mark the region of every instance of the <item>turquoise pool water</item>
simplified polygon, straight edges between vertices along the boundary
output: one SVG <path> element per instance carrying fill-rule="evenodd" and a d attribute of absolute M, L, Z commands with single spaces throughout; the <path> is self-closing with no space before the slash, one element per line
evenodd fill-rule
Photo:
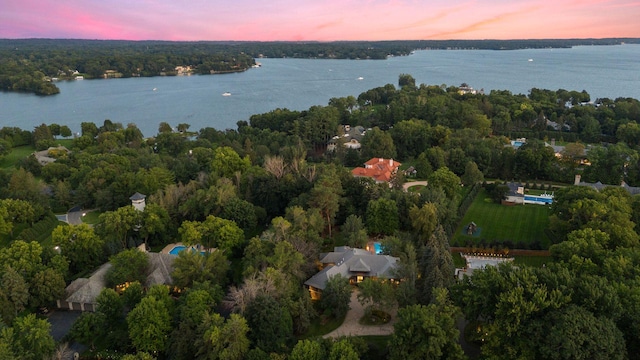
<path fill-rule="evenodd" d="M 176 245 L 174 248 L 169 251 L 169 254 L 174 255 L 178 255 L 178 253 L 186 249 L 187 247 L 183 245 Z M 202 254 L 204 254 L 204 251 L 199 252 Z"/>
<path fill-rule="evenodd" d="M 541 203 L 550 204 L 554 203 L 553 202 L 553 198 L 552 197 L 538 196 L 529 195 L 525 195 L 524 198 L 524 200 L 529 201 L 533 201 Z"/>
<path fill-rule="evenodd" d="M 374 242 L 374 247 L 376 255 L 377 254 L 381 254 L 382 252 L 382 247 L 381 243 L 377 242 Z"/>

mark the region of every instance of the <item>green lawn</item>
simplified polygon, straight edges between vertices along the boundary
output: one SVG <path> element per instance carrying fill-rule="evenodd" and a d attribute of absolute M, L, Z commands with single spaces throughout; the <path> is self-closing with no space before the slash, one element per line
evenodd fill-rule
<path fill-rule="evenodd" d="M 455 268 L 462 268 L 466 266 L 466 262 L 465 259 L 462 258 L 461 254 L 456 252 L 457 253 L 452 253 L 452 257 Z"/>
<path fill-rule="evenodd" d="M 523 245 L 529 245 L 533 243 L 539 243 L 544 250 L 551 244 L 543 230 L 548 226 L 550 211 L 547 206 L 529 204 L 525 205 L 505 206 L 491 202 L 483 189 L 476 198 L 465 215 L 452 239 L 452 246 L 465 246 L 470 240 L 477 244 L 497 242 L 501 243 L 506 241 L 512 243 L 513 248 L 523 248 Z M 472 237 L 463 233 L 463 229 L 471 222 L 475 222 L 480 230 L 479 234 Z"/>
<path fill-rule="evenodd" d="M 27 157 L 35 151 L 35 147 L 31 146 L 22 146 L 18 147 L 14 147 L 10 153 L 0 160 L 0 168 L 4 169 L 11 168 L 15 167 L 18 161 L 22 159 Z"/>
<path fill-rule="evenodd" d="M 25 145 L 12 148 L 12 151 L 6 156 L 0 160 L 0 169 L 4 169 L 11 168 L 15 167 L 18 161 L 27 157 L 36 151 L 35 147 L 31 145 Z M 73 144 L 73 139 L 55 139 L 56 145 L 60 145 L 64 146 L 68 148 Z"/>
<path fill-rule="evenodd" d="M 82 222 L 85 223 L 94 225 L 98 223 L 99 221 L 99 217 L 102 213 L 103 212 L 95 211 L 88 211 L 90 212 L 86 212 L 86 215 L 82 217 Z"/>
<path fill-rule="evenodd" d="M 317 337 L 327 334 L 336 329 L 344 322 L 345 316 L 338 318 L 325 318 L 322 316 L 317 316 L 311 323 L 308 331 L 304 334 L 298 337 L 299 340 Z"/>
<path fill-rule="evenodd" d="M 408 188 L 409 193 L 410 192 L 414 192 L 418 193 L 424 189 L 426 187 L 423 185 L 416 185 Z"/>

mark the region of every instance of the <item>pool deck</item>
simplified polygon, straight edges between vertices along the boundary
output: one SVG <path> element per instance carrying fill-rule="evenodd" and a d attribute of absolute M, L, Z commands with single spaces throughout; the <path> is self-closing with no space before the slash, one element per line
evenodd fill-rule
<path fill-rule="evenodd" d="M 180 242 L 176 243 L 172 243 L 165 246 L 159 253 L 170 254 L 170 251 L 173 250 L 174 247 L 179 246 L 185 246 Z"/>
<path fill-rule="evenodd" d="M 375 255 L 376 255 L 375 241 L 369 241 L 364 249 L 370 252 Z"/>

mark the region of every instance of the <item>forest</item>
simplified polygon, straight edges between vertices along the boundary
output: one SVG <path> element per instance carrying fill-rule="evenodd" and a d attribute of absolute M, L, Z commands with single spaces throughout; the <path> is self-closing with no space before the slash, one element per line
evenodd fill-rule
<path fill-rule="evenodd" d="M 59 89 L 51 79 L 68 80 L 80 75 L 89 80 L 107 77 L 169 76 L 178 74 L 176 66 L 190 67 L 193 74 L 209 74 L 244 71 L 255 64 L 254 58 L 268 57 L 273 58 L 289 57 L 297 58 L 360 59 L 385 59 L 390 56 L 408 55 L 415 49 L 476 49 L 509 50 L 529 48 L 558 48 L 582 45 L 614 45 L 624 43 L 639 43 L 640 39 L 632 38 L 611 38 L 607 39 L 514 40 L 453 40 L 393 41 L 291 42 L 213 42 L 209 41 L 189 42 L 56 39 L 0 39 L 0 89 L 6 91 L 16 91 L 33 93 L 39 95 L 53 95 L 59 93 Z"/>
<path fill-rule="evenodd" d="M 507 91 L 470 94 L 455 86 L 417 84 L 410 74 L 400 74 L 398 82 L 300 111 L 278 109 L 238 122 L 236 130 L 190 129 L 190 124 L 159 124 L 157 135 L 146 139 L 134 124 L 84 122 L 81 135 L 73 137 L 64 124 L 42 124 L 33 129 L 1 128 L 0 139 L 0 359 L 38 359 L 54 356 L 66 342 L 84 344 L 83 358 L 168 359 L 464 359 L 470 356 L 458 341 L 461 334 L 488 359 L 635 359 L 640 353 L 640 195 L 631 194 L 621 184 L 640 186 L 640 100 L 627 98 L 591 99 L 587 91 L 531 89 L 528 95 L 515 95 Z M 550 258 L 543 266 L 506 264 L 474 272 L 472 277 L 454 280 L 454 260 L 449 243 L 472 200 L 480 193 L 491 192 L 499 203 L 505 196 L 503 181 L 542 183 L 554 188 L 555 198 L 549 210 Z M 365 280 L 356 285 L 368 319 L 397 310 L 392 336 L 322 338 L 345 319 L 353 286 L 345 276 L 330 277 L 320 299 L 313 301 L 303 282 L 318 272 L 318 259 L 338 245 L 362 249 L 371 241 L 381 242 L 383 253 L 397 258 L 396 281 Z M 97 311 L 82 313 L 62 342 L 53 341 L 44 309 L 52 309 L 73 280 L 89 277 L 107 261 L 106 285 L 97 298 Z M 216 252 L 181 251 L 172 263 L 172 286 L 148 283 L 151 259 L 136 247 L 142 245 L 156 253 L 169 244 L 179 243 Z M 350 170 L 373 158 L 395 159 L 404 164 L 388 184 L 353 176 Z M 360 150 L 344 147 L 345 125 L 365 128 Z M 88 213 L 81 225 L 67 225 L 54 217 L 77 206 Z M 576 173 L 585 181 L 611 185 L 601 190 L 573 184 Z M 142 212 L 131 206 L 131 195 L 146 194 L 146 206 Z M 403 183 L 423 179 L 429 183 L 415 191 L 404 191 Z M 43 165 L 31 152 L 46 150 L 53 161 Z M 469 323 L 461 332 L 456 323 L 462 316 Z M 509 140 L 524 137 L 522 146 L 514 147 Z M 550 143 L 565 146 L 558 154 Z M 338 142 L 333 152 L 327 145 Z"/>

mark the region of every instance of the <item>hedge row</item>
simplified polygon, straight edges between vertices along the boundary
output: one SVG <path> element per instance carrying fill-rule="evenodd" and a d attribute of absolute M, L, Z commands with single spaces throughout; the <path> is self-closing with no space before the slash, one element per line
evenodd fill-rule
<path fill-rule="evenodd" d="M 22 231 L 16 238 L 21 239 L 25 241 L 34 241 L 41 242 L 45 240 L 52 232 L 55 227 L 59 225 L 59 221 L 53 213 L 49 212 L 40 221 L 36 222 L 33 226 Z"/>

